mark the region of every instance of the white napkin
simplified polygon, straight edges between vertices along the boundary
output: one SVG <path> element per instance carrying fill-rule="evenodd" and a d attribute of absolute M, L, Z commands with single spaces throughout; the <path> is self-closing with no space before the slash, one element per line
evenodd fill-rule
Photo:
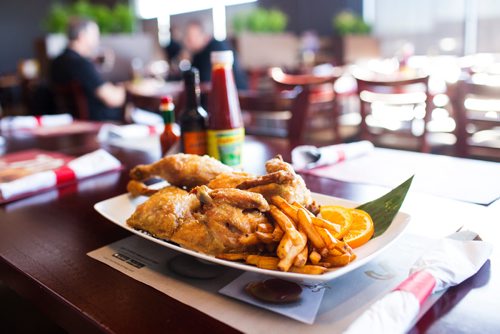
<path fill-rule="evenodd" d="M 434 247 L 425 252 L 410 270 L 410 277 L 423 273 L 428 276 L 434 285 L 432 292 L 438 292 L 460 283 L 472 276 L 479 270 L 489 257 L 492 251 L 492 245 L 483 241 L 461 240 L 470 231 L 463 231 L 438 241 Z M 386 295 L 376 302 L 355 321 L 344 333 L 354 334 L 367 332 L 372 333 L 403 333 L 407 331 L 417 315 L 424 300 L 417 298 L 418 291 L 411 292 L 397 289 Z"/>
<path fill-rule="evenodd" d="M 30 129 L 38 127 L 44 127 L 61 126 L 71 124 L 73 121 L 73 117 L 69 114 L 61 114 L 59 115 L 54 115 L 32 116 L 13 116 L 5 117 L 0 120 L 0 128 L 3 130 L 26 129 Z"/>
<path fill-rule="evenodd" d="M 133 123 L 147 125 L 153 125 L 164 124 L 163 120 L 161 116 L 155 113 L 147 111 L 142 109 L 136 108 L 134 108 L 131 113 L 131 118 L 133 122 Z"/>
<path fill-rule="evenodd" d="M 152 125 L 133 124 L 120 126 L 112 124 L 104 124 L 101 128 L 98 134 L 98 139 L 101 141 L 105 141 L 109 139 L 116 138 L 143 138 L 148 137 L 152 135 L 158 135 L 162 133 L 164 127 L 162 124 Z"/>
<path fill-rule="evenodd" d="M 121 165 L 120 161 L 104 150 L 100 149 L 84 155 L 69 162 L 65 169 L 66 174 L 70 170 L 74 175 L 73 181 L 110 171 L 119 169 Z M 4 183 L 0 183 L 0 198 L 5 200 L 28 193 L 32 193 L 50 188 L 57 185 L 61 169 L 57 170 L 44 171 L 32 174 L 10 182 Z M 68 176 L 64 179 L 68 182 Z"/>
<path fill-rule="evenodd" d="M 317 148 L 316 146 L 306 145 L 299 146 L 292 150 L 292 161 L 293 167 L 297 170 L 309 169 L 322 166 L 331 165 L 341 161 L 355 158 L 371 152 L 374 148 L 373 144 L 368 141 L 360 141 L 352 143 L 334 145 Z"/>

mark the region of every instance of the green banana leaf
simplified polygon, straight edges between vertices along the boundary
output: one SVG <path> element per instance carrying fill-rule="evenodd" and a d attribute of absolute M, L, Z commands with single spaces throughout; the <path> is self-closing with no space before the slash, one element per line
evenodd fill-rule
<path fill-rule="evenodd" d="M 376 237 L 384 233 L 391 224 L 402 204 L 411 185 L 414 175 L 400 185 L 386 194 L 379 198 L 361 205 L 357 208 L 365 211 L 370 214 L 374 223 L 374 233 L 373 237 Z"/>

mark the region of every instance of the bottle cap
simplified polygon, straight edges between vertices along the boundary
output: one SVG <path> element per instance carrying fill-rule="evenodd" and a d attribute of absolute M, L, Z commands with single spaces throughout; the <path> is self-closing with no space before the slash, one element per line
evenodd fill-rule
<path fill-rule="evenodd" d="M 170 96 L 162 96 L 161 99 L 161 104 L 169 104 L 173 102 L 172 97 Z"/>
<path fill-rule="evenodd" d="M 234 61 L 233 51 L 227 50 L 225 51 L 215 51 L 211 52 L 211 62 L 212 64 L 225 63 L 232 64 Z"/>

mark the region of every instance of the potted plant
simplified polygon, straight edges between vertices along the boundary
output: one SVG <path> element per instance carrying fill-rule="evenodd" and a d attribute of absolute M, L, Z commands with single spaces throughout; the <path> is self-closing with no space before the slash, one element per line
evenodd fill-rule
<path fill-rule="evenodd" d="M 242 65 L 246 68 L 257 69 L 266 68 L 272 66 L 295 67 L 297 64 L 297 59 L 299 43 L 297 37 L 290 33 L 285 32 L 288 21 L 287 15 L 278 9 L 267 9 L 259 7 L 245 13 L 237 14 L 233 20 L 233 30 L 237 37 L 238 43 L 237 43 Z"/>
<path fill-rule="evenodd" d="M 368 24 L 358 15 L 349 11 L 343 11 L 332 18 L 332 24 L 334 32 L 334 51 L 336 60 L 340 64 L 351 63 L 362 58 L 371 58 L 379 56 L 379 48 L 377 39 L 371 36 L 372 27 Z"/>

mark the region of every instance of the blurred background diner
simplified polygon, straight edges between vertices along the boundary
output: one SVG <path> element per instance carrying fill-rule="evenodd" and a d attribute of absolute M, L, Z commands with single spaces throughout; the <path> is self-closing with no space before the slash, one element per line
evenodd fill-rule
<path fill-rule="evenodd" d="M 198 68 L 201 84 L 202 104 L 205 108 L 210 91 L 211 51 L 235 50 L 233 69 L 247 134 L 281 137 L 297 143 L 329 144 L 369 139 L 377 146 L 498 161 L 500 157 L 499 111 L 500 107 L 500 41 L 494 34 L 500 27 L 500 3 L 490 0 L 451 0 L 399 2 L 395 0 L 317 1 L 313 4 L 303 0 L 274 0 L 166 1 L 136 0 L 25 1 L 26 10 L 21 12 L 13 1 L 3 1 L 0 8 L 3 29 L 0 34 L 5 47 L 0 57 L 0 110 L 3 118 L 14 116 L 68 114 L 78 120 L 155 124 L 162 121 L 157 115 L 161 97 L 168 94 L 173 97 L 177 115 L 183 104 L 182 72 L 192 66 Z"/>

